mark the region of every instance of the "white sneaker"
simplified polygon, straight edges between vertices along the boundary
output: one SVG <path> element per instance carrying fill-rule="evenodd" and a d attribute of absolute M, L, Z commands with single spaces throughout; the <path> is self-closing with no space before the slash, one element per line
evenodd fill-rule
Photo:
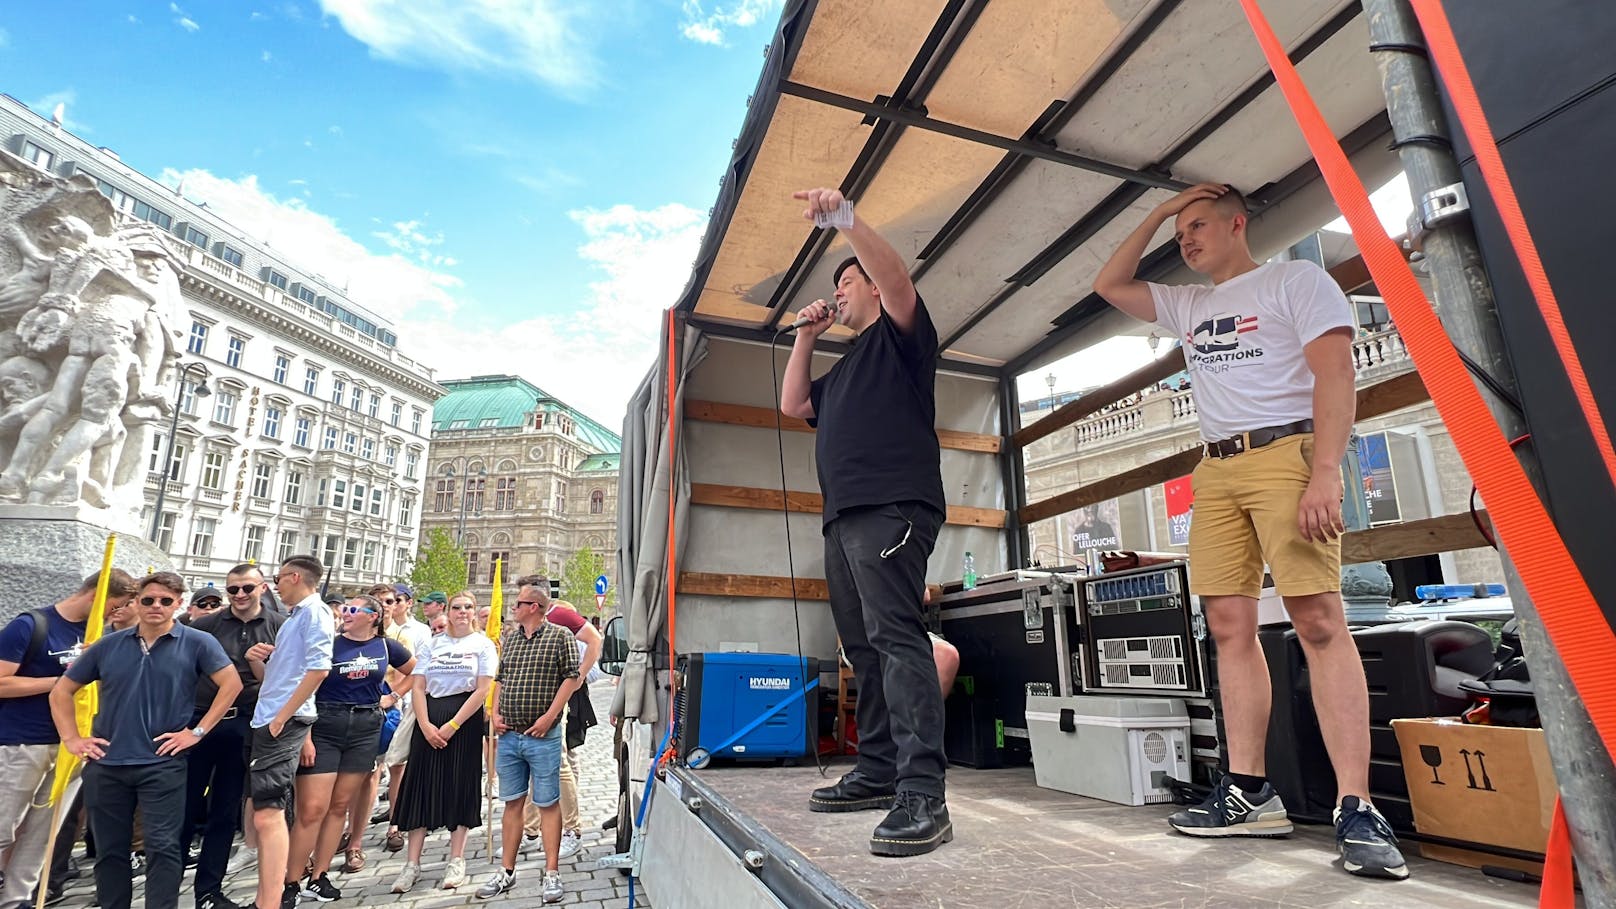
<path fill-rule="evenodd" d="M 555 903 L 561 901 L 564 895 L 564 891 L 558 871 L 546 871 L 541 894 L 543 903 Z"/>
<path fill-rule="evenodd" d="M 570 830 L 563 832 L 558 853 L 558 859 L 567 859 L 577 854 L 581 846 L 579 833 Z"/>
<path fill-rule="evenodd" d="M 519 850 L 522 855 L 536 853 L 543 856 L 542 836 L 532 835 L 524 834 L 520 846 Z"/>
<path fill-rule="evenodd" d="M 420 874 L 420 865 L 415 863 L 406 863 L 390 889 L 392 893 L 399 894 L 409 892 L 417 881 Z"/>
<path fill-rule="evenodd" d="M 441 885 L 442 889 L 455 889 L 469 882 L 464 859 L 457 857 L 449 860 L 443 881 Z"/>
<path fill-rule="evenodd" d="M 235 851 L 227 863 L 225 871 L 226 875 L 234 875 L 257 864 L 258 854 L 257 849 L 243 845 Z"/>

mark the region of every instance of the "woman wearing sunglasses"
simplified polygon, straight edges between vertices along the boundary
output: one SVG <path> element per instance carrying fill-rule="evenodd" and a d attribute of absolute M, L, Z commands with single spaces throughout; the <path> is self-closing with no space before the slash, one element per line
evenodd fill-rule
<path fill-rule="evenodd" d="M 396 894 L 410 891 L 418 879 L 426 833 L 441 828 L 449 828 L 451 852 L 442 887 L 450 890 L 468 882 L 463 853 L 470 828 L 481 826 L 482 741 L 485 734 L 484 705 L 499 662 L 492 640 L 475 628 L 476 600 L 467 592 L 450 598 L 446 633 L 433 638 L 419 657 L 420 671 L 413 676 L 417 724 L 412 736 L 408 765 L 392 820 L 408 835 L 407 862 L 391 889 Z"/>
<path fill-rule="evenodd" d="M 339 634 L 334 638 L 331 671 L 314 696 L 319 715 L 303 748 L 296 784 L 296 819 L 291 833 L 290 868 L 311 867 L 300 889 L 303 897 L 324 903 L 341 897 L 328 875 L 333 856 L 337 852 L 351 804 L 358 800 L 375 764 L 385 704 L 393 698 L 382 691 L 389 667 L 406 676 L 414 670 L 416 659 L 402 644 L 380 635 L 382 625 L 381 604 L 373 597 L 361 594 L 340 607 Z"/>

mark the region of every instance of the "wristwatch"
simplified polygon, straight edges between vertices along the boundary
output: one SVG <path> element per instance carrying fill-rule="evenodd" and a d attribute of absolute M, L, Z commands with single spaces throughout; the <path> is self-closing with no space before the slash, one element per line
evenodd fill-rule
<path fill-rule="evenodd" d="M 199 738 L 205 737 L 209 730 L 203 725 L 199 724 L 191 730 L 192 734 Z"/>

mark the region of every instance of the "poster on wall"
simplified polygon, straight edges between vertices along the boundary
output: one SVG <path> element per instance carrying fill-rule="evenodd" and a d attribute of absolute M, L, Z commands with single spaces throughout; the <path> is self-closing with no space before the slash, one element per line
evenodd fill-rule
<path fill-rule="evenodd" d="M 1387 433 L 1365 434 L 1359 438 L 1359 460 L 1363 481 L 1363 492 L 1371 526 L 1398 522 L 1401 518 Z"/>
<path fill-rule="evenodd" d="M 1112 550 L 1121 548 L 1120 527 L 1120 502 L 1114 499 L 1074 510 L 1063 517 L 1071 545 L 1070 552 L 1079 556 L 1091 549 Z"/>
<path fill-rule="evenodd" d="M 1187 546 L 1189 539 L 1189 530 L 1193 513 L 1193 489 L 1191 477 L 1187 475 L 1164 483 L 1163 489 L 1169 528 L 1169 546 Z"/>

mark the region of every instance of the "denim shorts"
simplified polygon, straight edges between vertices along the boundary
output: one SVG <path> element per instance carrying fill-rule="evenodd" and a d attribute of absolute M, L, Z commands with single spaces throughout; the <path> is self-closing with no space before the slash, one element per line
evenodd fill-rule
<path fill-rule="evenodd" d="M 559 721 L 544 738 L 528 736 L 513 730 L 500 735 L 497 742 L 496 768 L 499 780 L 499 797 L 502 802 L 508 802 L 527 796 L 536 807 L 550 807 L 560 800 L 560 770 L 563 730 Z"/>

